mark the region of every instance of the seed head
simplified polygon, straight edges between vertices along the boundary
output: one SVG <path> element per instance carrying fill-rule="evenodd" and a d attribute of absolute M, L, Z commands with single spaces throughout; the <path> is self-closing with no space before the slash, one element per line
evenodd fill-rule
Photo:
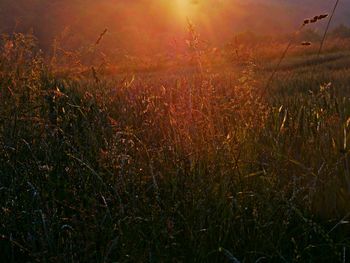
<path fill-rule="evenodd" d="M 318 18 L 318 20 L 321 20 L 328 17 L 328 14 L 322 14 L 324 15 L 319 15 Z"/>
<path fill-rule="evenodd" d="M 315 23 L 319 20 L 321 20 L 329 16 L 327 15 L 329 14 L 321 14 L 323 15 L 314 16 L 313 18 L 307 19 L 304 20 L 303 25 L 304 26 L 311 23 Z"/>
<path fill-rule="evenodd" d="M 310 42 L 304 41 L 300 44 L 303 46 L 311 46 L 312 43 Z"/>
<path fill-rule="evenodd" d="M 303 23 L 303 25 L 306 25 L 310 23 L 310 20 L 309 19 L 305 19 Z"/>

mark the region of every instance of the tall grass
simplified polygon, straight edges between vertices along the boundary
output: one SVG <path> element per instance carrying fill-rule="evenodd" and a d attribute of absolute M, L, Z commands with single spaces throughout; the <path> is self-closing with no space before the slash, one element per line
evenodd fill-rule
<path fill-rule="evenodd" d="M 350 243 L 348 222 L 350 183 L 348 157 L 348 142 L 350 101 L 332 84 L 315 88 L 315 83 L 306 77 L 303 81 L 306 90 L 313 86 L 312 94 L 302 90 L 289 96 L 275 88 L 272 97 L 261 97 L 256 67 L 252 60 L 235 75 L 210 73 L 186 76 L 162 75 L 117 79 L 89 76 L 77 79 L 55 75 L 45 63 L 33 37 L 19 34 L 3 38 L 1 44 L 0 77 L 0 250 L 3 262 L 255 262 L 347 262 Z M 293 83 L 286 76 L 281 82 L 293 89 Z"/>

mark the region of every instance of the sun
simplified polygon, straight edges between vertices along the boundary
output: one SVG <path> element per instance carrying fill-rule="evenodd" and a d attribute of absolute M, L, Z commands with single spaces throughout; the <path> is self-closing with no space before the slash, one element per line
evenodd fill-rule
<path fill-rule="evenodd" d="M 176 0 L 178 9 L 180 10 L 184 10 L 184 11 L 189 8 L 190 1 L 188 0 Z"/>
<path fill-rule="evenodd" d="M 181 21 L 185 22 L 187 19 L 188 18 L 194 15 L 193 4 L 194 6 L 194 1 L 192 0 L 175 0 L 175 10 L 178 17 Z"/>

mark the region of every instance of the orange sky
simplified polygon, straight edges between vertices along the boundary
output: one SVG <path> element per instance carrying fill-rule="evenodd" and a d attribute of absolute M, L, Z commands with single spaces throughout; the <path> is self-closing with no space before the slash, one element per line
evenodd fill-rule
<path fill-rule="evenodd" d="M 182 42 L 186 34 L 186 19 L 188 18 L 192 21 L 203 38 L 211 42 L 221 43 L 229 39 L 236 33 L 248 30 L 258 34 L 276 34 L 292 32 L 306 16 L 311 16 L 330 11 L 333 0 L 180 0 L 61 0 L 57 1 L 37 0 L 0 0 L 0 31 L 2 26 L 8 31 L 13 30 L 15 18 L 20 18 L 21 23 L 18 29 L 25 30 L 33 28 L 39 39 L 47 45 L 65 29 L 69 29 L 66 37 L 74 47 L 93 41 L 104 29 L 108 28 L 106 39 L 111 47 L 122 47 L 131 51 L 138 49 L 145 51 L 156 50 L 161 46 L 165 46 L 175 38 Z M 340 6 L 338 16 L 349 17 L 350 8 Z"/>

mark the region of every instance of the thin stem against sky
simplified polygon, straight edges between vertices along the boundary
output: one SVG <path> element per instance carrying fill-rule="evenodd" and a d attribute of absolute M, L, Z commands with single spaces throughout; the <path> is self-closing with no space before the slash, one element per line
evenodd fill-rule
<path fill-rule="evenodd" d="M 322 39 L 318 53 L 318 55 L 319 57 L 321 53 L 326 39 L 327 35 L 328 32 L 333 18 L 336 10 L 340 1 L 341 0 L 336 0 L 335 4 L 330 17 L 328 21 L 327 26 Z"/>

